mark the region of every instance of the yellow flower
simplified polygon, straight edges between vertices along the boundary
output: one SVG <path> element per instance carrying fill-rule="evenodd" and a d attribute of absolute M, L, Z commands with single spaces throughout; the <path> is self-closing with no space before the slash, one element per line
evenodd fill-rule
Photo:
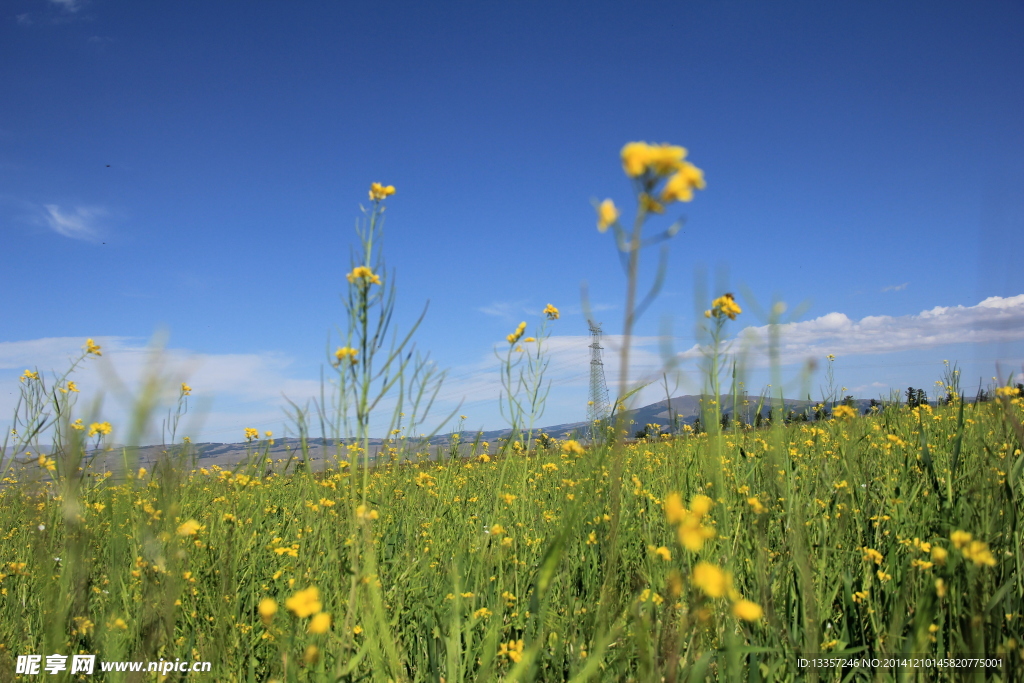
<path fill-rule="evenodd" d="M 687 162 L 682 161 L 678 171 L 667 182 L 661 196 L 662 201 L 667 202 L 679 201 L 688 202 L 693 199 L 693 189 L 704 189 L 706 185 L 703 176 L 703 172 L 698 168 Z"/>
<path fill-rule="evenodd" d="M 961 550 L 970 543 L 973 537 L 969 532 L 958 530 L 951 532 L 950 538 L 956 548 Z"/>
<path fill-rule="evenodd" d="M 836 405 L 833 409 L 833 417 L 838 418 L 853 418 L 857 416 L 857 412 L 855 408 L 845 405 Z"/>
<path fill-rule="evenodd" d="M 180 525 L 177 530 L 177 534 L 183 536 L 189 536 L 196 535 L 197 532 L 203 528 L 195 519 L 190 519 Z"/>
<path fill-rule="evenodd" d="M 338 347 L 334 354 L 337 360 L 337 364 L 341 364 L 347 357 L 354 365 L 357 361 L 358 350 L 346 346 L 344 347 Z"/>
<path fill-rule="evenodd" d="M 940 598 L 944 598 L 947 594 L 947 587 L 943 579 L 939 578 L 935 582 L 936 595 Z"/>
<path fill-rule="evenodd" d="M 731 581 L 729 576 L 723 570 L 716 566 L 707 562 L 702 561 L 695 566 L 693 571 L 692 578 L 693 583 L 705 593 L 708 597 L 715 598 L 719 598 L 725 596 L 731 586 Z"/>
<path fill-rule="evenodd" d="M 89 338 L 86 342 L 85 348 L 87 354 L 92 354 L 98 356 L 102 356 L 101 348 L 99 345 L 95 344 L 93 339 Z"/>
<path fill-rule="evenodd" d="M 285 602 L 286 608 L 299 618 L 305 618 L 320 612 L 322 608 L 318 589 L 314 586 L 297 592 L 290 597 Z"/>
<path fill-rule="evenodd" d="M 563 453 L 578 455 L 583 455 L 585 451 L 581 444 L 577 441 L 571 439 L 564 442 L 561 447 Z"/>
<path fill-rule="evenodd" d="M 356 509 L 356 515 L 357 519 L 368 521 L 379 519 L 379 514 L 377 510 L 369 509 L 366 505 L 360 504 Z"/>
<path fill-rule="evenodd" d="M 258 430 L 254 428 L 245 428 L 244 432 L 246 440 L 249 441 L 258 438 Z"/>
<path fill-rule="evenodd" d="M 90 436 L 103 435 L 107 435 L 111 433 L 112 427 L 109 422 L 105 422 L 101 423 L 92 423 L 89 428 L 87 435 Z"/>
<path fill-rule="evenodd" d="M 33 371 L 26 369 L 21 377 L 18 381 L 24 382 L 27 380 L 38 380 L 39 376 L 38 372 Z"/>
<path fill-rule="evenodd" d="M 365 266 L 357 266 L 351 272 L 346 275 L 347 280 L 351 283 L 361 279 L 370 283 L 380 285 L 381 281 L 378 275 L 374 274 L 371 269 Z"/>
<path fill-rule="evenodd" d="M 881 553 L 874 549 L 868 548 L 863 548 L 863 559 L 868 562 L 873 561 L 876 565 L 880 565 L 884 558 L 884 557 Z"/>
<path fill-rule="evenodd" d="M 735 301 L 734 297 L 731 293 L 727 293 L 712 302 L 712 308 L 709 314 L 715 317 L 727 316 L 730 320 L 735 320 L 736 316 L 742 312 L 742 310 Z M 707 312 L 705 317 L 709 317 Z"/>
<path fill-rule="evenodd" d="M 668 523 L 678 523 L 683 521 L 688 513 L 682 503 L 681 496 L 677 493 L 672 492 L 666 497 L 665 504 L 665 510 Z"/>
<path fill-rule="evenodd" d="M 266 597 L 261 600 L 258 607 L 259 613 L 264 624 L 269 624 L 278 611 L 278 606 L 276 601 L 272 598 Z"/>
<path fill-rule="evenodd" d="M 329 614 L 324 612 L 320 612 L 314 616 L 309 625 L 308 632 L 315 634 L 321 634 L 325 633 L 330 629 L 331 623 L 331 618 Z"/>
<path fill-rule="evenodd" d="M 932 561 L 941 566 L 945 565 L 948 555 L 948 551 L 939 546 L 933 546 L 931 550 L 931 555 Z"/>
<path fill-rule="evenodd" d="M 308 666 L 314 664 L 319 658 L 319 648 L 315 645 L 310 645 L 305 648 L 303 659 Z"/>
<path fill-rule="evenodd" d="M 542 312 L 547 316 L 549 320 L 554 320 L 559 319 L 560 315 L 559 309 L 550 304 L 548 304 Z"/>
<path fill-rule="evenodd" d="M 502 642 L 497 656 L 506 656 L 513 662 L 518 663 L 523 658 L 524 642 L 522 639 L 515 641 L 510 640 L 507 644 Z"/>
<path fill-rule="evenodd" d="M 969 543 L 966 547 L 962 548 L 962 552 L 965 558 L 970 559 L 977 566 L 987 566 L 991 567 L 996 565 L 996 561 L 989 548 L 987 543 L 975 540 Z"/>
<path fill-rule="evenodd" d="M 487 618 L 492 615 L 492 611 L 485 607 L 484 607 L 477 610 L 473 613 L 473 617 L 478 619 L 483 618 Z"/>
<path fill-rule="evenodd" d="M 386 186 L 376 182 L 371 184 L 371 188 L 369 192 L 369 198 L 373 201 L 380 201 L 391 195 L 395 194 L 395 187 L 390 185 Z"/>
<path fill-rule="evenodd" d="M 85 427 L 83 423 L 81 418 L 74 421 L 70 426 L 74 430 L 81 431 L 85 430 Z"/>
<path fill-rule="evenodd" d="M 757 497 L 751 497 L 747 499 L 748 506 L 749 504 L 753 510 L 757 514 L 764 514 L 767 510 L 761 503 Z"/>
<path fill-rule="evenodd" d="M 870 597 L 870 591 L 865 590 L 865 591 L 856 592 L 852 595 L 854 602 L 859 604 Z"/>
<path fill-rule="evenodd" d="M 522 321 L 517 327 L 514 333 L 507 335 L 507 339 L 510 344 L 514 344 L 519 341 L 522 337 L 525 331 L 526 327 L 526 322 Z"/>
<path fill-rule="evenodd" d="M 38 465 L 41 467 L 46 469 L 51 472 L 55 472 L 56 470 L 55 461 L 41 454 L 38 459 Z"/>
<path fill-rule="evenodd" d="M 651 158 L 651 147 L 645 142 L 632 142 L 625 145 L 621 151 L 621 157 L 624 170 L 627 175 L 631 177 L 637 177 L 643 174 L 647 169 L 648 164 Z"/>
<path fill-rule="evenodd" d="M 181 387 L 181 391 L 183 395 L 190 395 L 192 390 L 192 388 L 187 384 L 182 382 Z"/>
<path fill-rule="evenodd" d="M 60 388 L 60 391 L 65 394 L 70 392 L 75 393 L 79 393 L 76 383 L 73 381 L 68 381 L 66 384 L 66 388 Z"/>
<path fill-rule="evenodd" d="M 624 170 L 629 177 L 638 177 L 649 171 L 658 176 L 665 176 L 682 169 L 687 150 L 681 147 L 666 144 L 658 145 L 650 145 L 645 142 L 632 142 L 625 145 L 621 152 L 621 156 Z"/>
<path fill-rule="evenodd" d="M 599 206 L 597 211 L 598 215 L 598 220 L 597 227 L 600 232 L 606 232 L 609 226 L 613 225 L 619 219 L 619 212 L 611 199 L 605 199 Z"/>
<path fill-rule="evenodd" d="M 653 552 L 653 554 L 657 555 L 664 561 L 671 561 L 672 558 L 670 550 L 666 546 L 662 546 L 657 548 Z"/>
<path fill-rule="evenodd" d="M 755 621 L 759 619 L 763 616 L 763 610 L 758 604 L 746 599 L 742 599 L 737 601 L 733 604 L 732 611 L 736 617 L 746 621 Z"/>

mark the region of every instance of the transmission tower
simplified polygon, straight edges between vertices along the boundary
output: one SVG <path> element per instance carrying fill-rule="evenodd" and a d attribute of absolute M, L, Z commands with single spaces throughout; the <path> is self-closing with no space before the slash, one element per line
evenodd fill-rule
<path fill-rule="evenodd" d="M 588 410 L 588 421 L 592 431 L 593 426 L 597 421 L 606 420 L 609 416 L 609 397 L 602 358 L 602 347 L 600 343 L 602 331 L 599 324 L 589 319 L 588 323 L 592 338 L 592 342 L 589 347 L 591 351 L 590 370 L 590 384 Z"/>

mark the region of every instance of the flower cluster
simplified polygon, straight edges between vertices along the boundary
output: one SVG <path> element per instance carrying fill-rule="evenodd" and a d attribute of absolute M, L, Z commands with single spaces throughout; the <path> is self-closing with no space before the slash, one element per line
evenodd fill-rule
<path fill-rule="evenodd" d="M 559 319 L 560 315 L 559 309 L 550 304 L 548 304 L 542 312 L 546 315 L 549 320 L 555 320 Z"/>
<path fill-rule="evenodd" d="M 369 193 L 369 198 L 373 201 L 380 201 L 391 195 L 395 194 L 395 187 L 391 185 L 385 186 L 376 182 L 371 184 L 371 187 Z"/>
<path fill-rule="evenodd" d="M 966 559 L 970 560 L 977 566 L 987 566 L 991 567 L 996 565 L 996 560 L 988 546 L 988 544 L 978 540 L 973 540 L 973 536 L 968 532 L 958 530 L 952 532 L 950 537 L 955 547 L 960 550 Z"/>
<path fill-rule="evenodd" d="M 358 280 L 372 284 L 380 285 L 381 281 L 379 276 L 373 273 L 371 269 L 365 266 L 356 266 L 351 273 L 347 273 L 346 277 L 349 283 L 354 283 Z"/>
<path fill-rule="evenodd" d="M 712 309 L 705 311 L 705 318 L 715 317 L 716 318 L 727 317 L 731 320 L 735 320 L 736 316 L 743 312 L 735 300 L 733 294 L 726 292 L 723 296 L 716 299 L 712 302 Z"/>
<path fill-rule="evenodd" d="M 683 506 L 681 497 L 676 493 L 670 493 L 667 497 L 665 503 L 665 511 L 669 523 L 678 525 L 678 535 L 680 544 L 693 552 L 701 550 L 705 541 L 716 536 L 713 528 L 704 526 L 702 520 L 711 508 L 712 501 L 709 497 L 702 495 L 695 496 L 691 501 L 689 511 Z"/>
<path fill-rule="evenodd" d="M 340 364 L 347 358 L 353 364 L 357 362 L 358 351 L 347 346 L 345 347 L 339 347 L 335 352 L 336 364 Z"/>
<path fill-rule="evenodd" d="M 526 326 L 526 322 L 522 321 L 517 327 L 514 333 L 507 335 L 507 339 L 510 344 L 514 344 L 520 340 L 525 332 Z"/>
<path fill-rule="evenodd" d="M 762 608 L 757 604 L 744 598 L 734 586 L 731 574 L 708 562 L 700 562 L 694 567 L 692 575 L 692 582 L 706 595 L 711 598 L 717 598 L 728 597 L 732 603 L 732 611 L 734 616 L 745 621 L 755 621 L 761 618 L 763 614 Z"/>
<path fill-rule="evenodd" d="M 690 201 L 693 195 L 693 189 L 704 189 L 705 183 L 702 170 L 685 160 L 688 151 L 684 147 L 665 144 L 653 145 L 643 142 L 632 142 L 625 145 L 621 152 L 623 168 L 627 175 L 634 178 L 645 178 L 652 180 L 669 177 L 660 197 L 661 202 Z"/>

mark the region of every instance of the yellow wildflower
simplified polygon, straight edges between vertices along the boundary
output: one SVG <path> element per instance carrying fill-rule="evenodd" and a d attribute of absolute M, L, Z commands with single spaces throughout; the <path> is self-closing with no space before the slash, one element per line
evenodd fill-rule
<path fill-rule="evenodd" d="M 305 618 L 320 612 L 322 608 L 318 589 L 314 586 L 298 591 L 286 600 L 285 605 L 287 609 L 300 618 Z"/>
<path fill-rule="evenodd" d="M 862 549 L 864 561 L 873 561 L 876 565 L 880 565 L 884 558 L 884 556 L 879 552 L 877 550 L 866 547 Z"/>
<path fill-rule="evenodd" d="M 181 391 L 183 395 L 190 395 L 192 390 L 192 388 L 187 384 L 182 382 L 181 387 Z"/>
<path fill-rule="evenodd" d="M 351 272 L 346 275 L 348 282 L 353 283 L 357 280 L 367 281 L 372 284 L 380 285 L 381 281 L 378 275 L 374 274 L 371 269 L 365 266 L 357 266 Z"/>
<path fill-rule="evenodd" d="M 542 312 L 551 320 L 559 319 L 560 315 L 559 309 L 550 304 L 548 304 Z"/>
<path fill-rule="evenodd" d="M 266 597 L 261 600 L 258 607 L 259 613 L 264 624 L 269 624 L 278 611 L 278 606 L 276 601 L 272 598 Z"/>
<path fill-rule="evenodd" d="M 585 451 L 581 444 L 577 441 L 571 439 L 564 442 L 561 447 L 563 453 L 578 455 L 583 455 Z"/>
<path fill-rule="evenodd" d="M 101 348 L 99 345 L 95 344 L 93 339 L 89 338 L 86 342 L 85 348 L 87 354 L 92 354 L 98 356 L 102 356 Z"/>
<path fill-rule="evenodd" d="M 948 551 L 939 546 L 933 546 L 931 550 L 931 558 L 933 562 L 941 566 L 945 565 L 948 555 Z"/>
<path fill-rule="evenodd" d="M 318 634 L 324 634 L 330 629 L 331 623 L 331 618 L 329 614 L 324 612 L 320 612 L 314 616 L 309 625 L 308 630 L 309 633 Z"/>
<path fill-rule="evenodd" d="M 178 535 L 185 536 L 190 536 L 195 535 L 200 530 L 205 528 L 193 519 L 189 519 L 189 520 L 181 524 L 177 530 Z"/>
<path fill-rule="evenodd" d="M 733 604 L 732 611 L 736 617 L 746 621 L 755 621 L 759 619 L 763 616 L 763 610 L 758 604 L 746 599 L 740 599 Z"/>
<path fill-rule="evenodd" d="M 761 503 L 757 497 L 747 497 L 747 502 L 751 507 L 756 514 L 762 514 L 768 511 Z"/>
<path fill-rule="evenodd" d="M 989 548 L 987 543 L 975 540 L 970 542 L 967 546 L 961 549 L 964 557 L 970 560 L 977 566 L 987 566 L 991 567 L 996 565 L 996 560 Z"/>
<path fill-rule="evenodd" d="M 682 161 L 678 171 L 667 182 L 661 196 L 662 201 L 667 202 L 679 201 L 688 202 L 693 199 L 693 189 L 704 189 L 706 185 L 704 180 L 703 173 L 700 169 L 687 162 Z"/>
<path fill-rule="evenodd" d="M 605 199 L 599 206 L 597 211 L 598 215 L 597 227 L 600 232 L 606 232 L 609 226 L 613 225 L 618 219 L 620 214 L 618 210 L 611 199 Z"/>
<path fill-rule="evenodd" d="M 735 320 L 736 316 L 742 312 L 742 310 L 735 301 L 733 294 L 727 293 L 712 302 L 712 308 L 709 313 L 705 313 L 706 317 L 714 316 L 715 317 L 727 317 L 731 320 Z"/>
<path fill-rule="evenodd" d="M 523 658 L 524 642 L 522 639 L 516 641 L 510 640 L 507 644 L 502 642 L 497 656 L 505 656 L 513 662 L 518 663 Z"/>
<path fill-rule="evenodd" d="M 950 538 L 956 548 L 961 550 L 970 543 L 973 537 L 971 533 L 960 530 L 955 530 L 950 534 Z"/>
<path fill-rule="evenodd" d="M 519 341 L 522 337 L 525 331 L 526 327 L 526 322 L 522 321 L 517 327 L 514 333 L 507 335 L 507 339 L 510 344 L 514 344 Z"/>
<path fill-rule="evenodd" d="M 90 436 L 103 435 L 107 435 L 111 433 L 112 427 L 109 422 L 105 422 L 101 423 L 92 423 L 89 428 L 87 435 Z"/>
<path fill-rule="evenodd" d="M 473 617 L 477 619 L 490 617 L 492 614 L 491 610 L 485 607 L 483 607 L 473 612 Z"/>
<path fill-rule="evenodd" d="M 667 562 L 672 560 L 671 551 L 667 547 L 663 546 L 658 547 L 652 551 L 655 555 L 659 556 L 662 560 Z"/>
<path fill-rule="evenodd" d="M 845 405 L 836 405 L 833 409 L 833 417 L 838 419 L 843 418 L 853 418 L 857 416 L 857 412 L 855 408 Z"/>
<path fill-rule="evenodd" d="M 719 598 L 725 596 L 731 586 L 731 580 L 727 573 L 715 565 L 702 561 L 695 566 L 693 571 L 692 578 L 693 583 L 705 593 L 708 597 L 715 598 Z"/>
<path fill-rule="evenodd" d="M 357 362 L 358 350 L 346 346 L 344 347 L 338 347 L 334 354 L 337 360 L 337 364 L 341 364 L 347 357 L 353 364 Z"/>
<path fill-rule="evenodd" d="M 375 182 L 371 184 L 371 188 L 369 192 L 369 198 L 373 201 L 379 201 L 384 199 L 389 196 L 393 195 L 396 191 L 394 186 L 390 185 L 386 186 Z"/>
<path fill-rule="evenodd" d="M 377 510 L 369 509 L 366 505 L 360 504 L 356 509 L 356 518 L 367 521 L 371 520 L 375 520 L 379 518 L 379 514 Z"/>

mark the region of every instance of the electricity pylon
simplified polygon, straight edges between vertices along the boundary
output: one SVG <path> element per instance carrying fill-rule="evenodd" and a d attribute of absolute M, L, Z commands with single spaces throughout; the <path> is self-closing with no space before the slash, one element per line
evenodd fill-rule
<path fill-rule="evenodd" d="M 609 398 L 601 352 L 603 348 L 600 343 L 602 331 L 598 323 L 588 320 L 589 328 L 592 335 L 590 369 L 590 385 L 588 411 L 589 430 L 592 437 L 597 437 L 595 426 L 599 421 L 605 421 L 609 416 Z"/>

